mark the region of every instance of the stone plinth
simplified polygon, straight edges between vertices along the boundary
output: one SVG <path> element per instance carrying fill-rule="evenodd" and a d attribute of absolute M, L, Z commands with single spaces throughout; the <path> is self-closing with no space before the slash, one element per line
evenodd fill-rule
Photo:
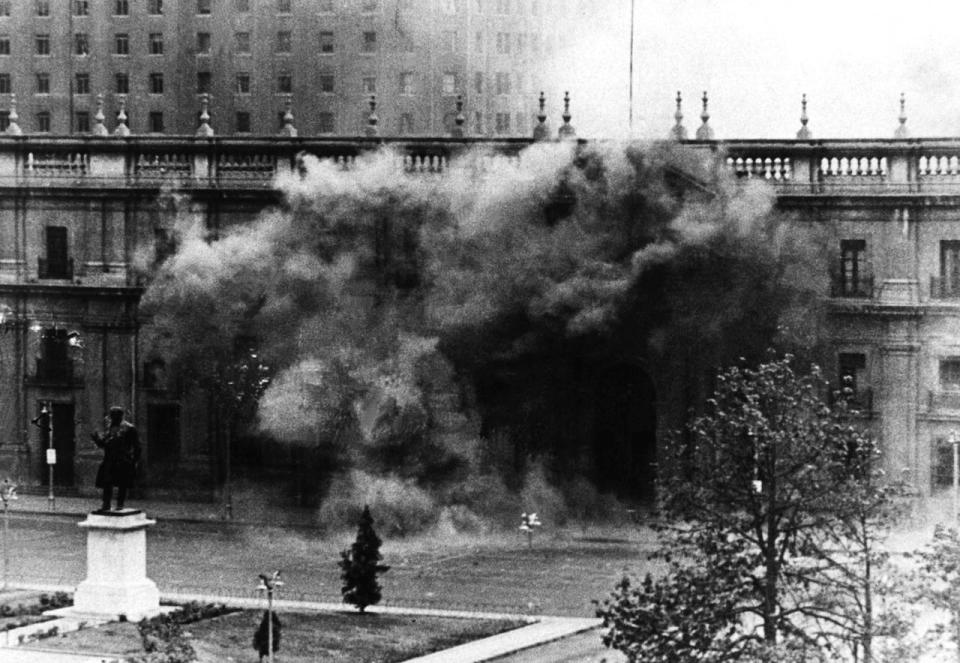
<path fill-rule="evenodd" d="M 87 578 L 76 587 L 73 607 L 52 611 L 56 615 L 99 620 L 116 620 L 122 614 L 131 622 L 161 614 L 159 592 L 154 582 L 146 577 L 146 529 L 157 521 L 147 519 L 142 511 L 129 509 L 104 513 L 94 512 L 78 525 L 87 530 Z"/>

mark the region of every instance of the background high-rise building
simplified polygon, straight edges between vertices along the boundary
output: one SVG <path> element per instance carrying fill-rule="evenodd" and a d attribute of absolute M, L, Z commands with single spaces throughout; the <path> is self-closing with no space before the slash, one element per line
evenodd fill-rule
<path fill-rule="evenodd" d="M 539 91 L 544 88 L 555 112 L 564 90 L 549 78 L 561 53 L 570 47 L 581 0 L 0 0 L 0 109 L 9 108 L 9 94 L 16 94 L 21 127 L 27 132 L 87 134 L 95 121 L 98 94 L 103 94 L 107 129 L 112 130 L 122 97 L 132 133 L 192 134 L 197 128 L 201 94 L 210 93 L 211 124 L 217 134 L 273 134 L 279 131 L 288 97 L 301 135 L 361 134 L 368 119 L 370 94 L 377 94 L 380 135 L 444 135 L 456 117 L 456 95 L 464 95 L 465 135 L 529 135 L 534 125 Z"/>

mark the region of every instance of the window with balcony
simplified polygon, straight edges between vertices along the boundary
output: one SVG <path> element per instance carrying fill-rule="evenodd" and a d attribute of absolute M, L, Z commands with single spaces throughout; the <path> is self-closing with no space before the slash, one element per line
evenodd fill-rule
<path fill-rule="evenodd" d="M 832 294 L 836 297 L 868 298 L 872 296 L 873 282 L 873 276 L 867 262 L 866 241 L 859 239 L 848 239 L 840 241 L 840 258 L 839 273 Z"/>
<path fill-rule="evenodd" d="M 235 32 L 236 52 L 239 54 L 249 54 L 251 51 L 251 47 L 250 32 Z"/>
<path fill-rule="evenodd" d="M 42 133 L 49 133 L 51 130 L 51 113 L 48 111 L 40 111 L 35 114 L 36 131 Z"/>
<path fill-rule="evenodd" d="M 126 72 L 115 73 L 114 80 L 114 89 L 117 94 L 129 94 L 129 76 Z"/>
<path fill-rule="evenodd" d="M 50 77 L 49 73 L 43 72 L 35 73 L 36 89 L 36 94 L 50 94 Z"/>
<path fill-rule="evenodd" d="M 867 358 L 864 353 L 850 352 L 838 353 L 838 373 L 839 383 L 836 388 L 854 409 L 869 410 L 872 405 L 872 396 L 867 377 Z"/>
<path fill-rule="evenodd" d="M 76 111 L 74 119 L 74 128 L 77 133 L 89 133 L 91 129 L 90 118 L 90 113 L 87 111 Z"/>
<path fill-rule="evenodd" d="M 198 32 L 196 36 L 197 48 L 197 55 L 206 55 L 210 54 L 212 41 L 210 32 Z"/>
<path fill-rule="evenodd" d="M 334 38 L 334 33 L 331 31 L 321 31 L 319 34 L 319 45 L 320 53 L 325 54 L 333 53 L 335 49 Z"/>
<path fill-rule="evenodd" d="M 11 75 L 8 73 L 0 73 L 0 94 L 9 94 L 12 92 L 12 88 Z"/>
<path fill-rule="evenodd" d="M 50 55 L 50 38 L 48 34 L 39 34 L 35 36 L 35 55 L 47 56 Z"/>
<path fill-rule="evenodd" d="M 129 55 L 129 35 L 126 33 L 118 33 L 115 35 L 114 54 L 119 55 Z"/>
<path fill-rule="evenodd" d="M 0 56 L 6 56 L 10 55 L 10 39 L 9 35 L 0 35 Z"/>
<path fill-rule="evenodd" d="M 162 55 L 164 52 L 164 41 L 162 33 L 149 33 L 149 53 L 152 55 Z"/>
<path fill-rule="evenodd" d="M 377 33 L 374 31 L 366 31 L 362 33 L 361 48 L 361 52 L 366 53 L 373 53 L 377 51 L 378 44 L 377 43 Z"/>
<path fill-rule="evenodd" d="M 62 226 L 46 226 L 44 235 L 46 255 L 38 259 L 38 278 L 43 279 L 71 279 L 73 275 L 73 260 L 69 257 L 68 244 L 68 235 L 67 228 Z"/>
<path fill-rule="evenodd" d="M 485 133 L 485 128 L 484 124 L 483 115 L 479 110 L 474 113 L 474 118 L 475 134 L 481 135 Z"/>
<path fill-rule="evenodd" d="M 36 380 L 43 382 L 63 384 L 72 382 L 74 375 L 74 366 L 70 354 L 71 347 L 75 347 L 77 334 L 64 328 L 45 328 L 40 333 L 40 352 L 36 359 Z"/>
<path fill-rule="evenodd" d="M 74 94 L 90 94 L 90 77 L 88 73 L 77 73 L 74 77 Z"/>
<path fill-rule="evenodd" d="M 931 294 L 933 298 L 960 298 L 960 240 L 942 240 L 940 244 L 940 273 L 938 277 L 932 277 Z"/>
<path fill-rule="evenodd" d="M 83 33 L 76 33 L 74 36 L 74 54 L 80 56 L 85 56 L 89 54 L 89 43 L 87 34 Z"/>

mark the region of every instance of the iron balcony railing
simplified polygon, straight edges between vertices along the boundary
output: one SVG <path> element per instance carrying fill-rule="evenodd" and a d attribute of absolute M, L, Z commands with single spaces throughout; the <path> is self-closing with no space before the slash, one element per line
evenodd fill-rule
<path fill-rule="evenodd" d="M 861 275 L 856 278 L 849 278 L 839 277 L 835 278 L 831 285 L 831 296 L 837 298 L 872 298 L 874 291 L 874 278 L 872 274 L 870 275 Z"/>
<path fill-rule="evenodd" d="M 43 257 L 38 257 L 38 278 L 43 279 L 72 279 L 74 274 L 74 262 L 71 257 L 64 261 L 51 261 Z"/>

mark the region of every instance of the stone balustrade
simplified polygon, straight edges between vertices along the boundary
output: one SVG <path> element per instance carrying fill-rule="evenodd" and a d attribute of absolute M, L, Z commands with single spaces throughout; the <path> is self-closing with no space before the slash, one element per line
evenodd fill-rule
<path fill-rule="evenodd" d="M 482 155 L 473 162 L 475 167 L 491 171 L 515 166 L 532 139 L 432 138 L 401 139 L 351 137 L 347 138 L 140 136 L 122 138 L 62 137 L 44 135 L 0 136 L 0 186 L 59 186 L 70 187 L 125 186 L 195 188 L 270 188 L 276 175 L 296 169 L 301 156 L 307 153 L 349 169 L 358 156 L 387 145 L 397 153 L 397 171 L 420 174 L 445 173 L 454 157 L 479 147 Z M 841 139 L 833 140 L 682 140 L 687 147 L 719 153 L 738 179 L 767 181 L 782 195 L 948 194 L 960 191 L 960 139 Z"/>
<path fill-rule="evenodd" d="M 483 169 L 503 168 L 517 163 L 520 151 L 533 141 L 526 139 L 488 140 L 467 138 L 451 138 L 403 140 L 374 138 L 303 139 L 282 137 L 212 138 L 181 136 L 111 138 L 0 135 L 0 187 L 22 186 L 107 187 L 242 188 L 270 188 L 276 175 L 296 169 L 304 153 L 350 168 L 360 154 L 388 145 L 396 151 L 398 171 L 421 174 L 442 173 L 448 169 L 452 158 L 478 146 L 484 151 L 474 166 Z"/>

